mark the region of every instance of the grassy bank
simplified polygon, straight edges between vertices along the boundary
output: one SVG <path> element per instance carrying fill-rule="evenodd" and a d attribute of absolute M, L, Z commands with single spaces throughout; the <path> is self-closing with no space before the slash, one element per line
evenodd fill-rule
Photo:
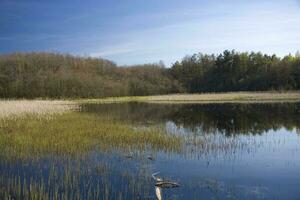
<path fill-rule="evenodd" d="M 146 96 L 120 97 L 111 98 L 95 99 L 89 99 L 77 100 L 77 102 L 84 103 L 110 103 L 133 102 L 140 102 L 163 103 L 261 103 L 284 102 L 300 102 L 300 91 L 293 91 L 291 92 L 239 92 L 217 93 L 190 94 L 174 94 L 168 95 Z"/>

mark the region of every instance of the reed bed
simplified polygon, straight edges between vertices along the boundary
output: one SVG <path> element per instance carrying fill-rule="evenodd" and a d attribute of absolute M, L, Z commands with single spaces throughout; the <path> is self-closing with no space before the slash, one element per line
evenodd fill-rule
<path fill-rule="evenodd" d="M 284 102 L 300 102 L 300 91 L 291 91 L 289 92 L 238 92 L 216 93 L 189 94 L 171 94 L 167 95 L 145 96 L 123 97 L 115 97 L 100 99 L 95 99 L 79 100 L 79 102 L 88 103 L 110 103 L 133 102 L 140 102 L 163 103 L 223 103 L 258 103 L 263 102 L 261 103 Z"/>
<path fill-rule="evenodd" d="M 182 94 L 166 95 L 154 96 L 148 97 L 148 101 L 202 101 L 207 102 L 211 101 L 215 102 L 222 101 L 271 101 L 294 100 L 299 100 L 300 102 L 300 92 L 281 92 L 283 93 L 277 92 L 229 92 L 227 93 L 215 93 L 193 94 Z"/>
<path fill-rule="evenodd" d="M 62 101 L 56 100 L 52 101 L 48 100 L 6 100 L 4 101 L 0 101 L 0 119 L 8 118 L 12 118 L 29 115 L 33 115 L 37 117 L 48 117 L 54 114 L 61 114 L 74 109 L 78 107 L 76 104 L 70 101 Z"/>
<path fill-rule="evenodd" d="M 221 137 L 221 138 L 198 136 L 197 137 L 186 135 L 179 135 L 168 133 L 164 129 L 156 127 L 140 128 L 136 128 L 126 123 L 105 118 L 101 116 L 90 114 L 75 112 L 70 112 L 62 114 L 50 119 L 44 118 L 37 120 L 34 116 L 25 118 L 14 119 L 10 119 L 0 122 L 0 159 L 11 160 L 26 159 L 37 159 L 48 156 L 77 157 L 81 157 L 92 151 L 97 150 L 108 153 L 108 152 L 117 151 L 122 153 L 142 152 L 151 151 L 154 153 L 160 151 L 178 154 L 184 154 L 188 156 L 203 154 L 226 152 L 229 153 L 238 149 L 242 149 L 248 147 L 245 143 L 232 138 Z"/>
<path fill-rule="evenodd" d="M 201 137 L 193 138 L 182 135 L 170 134 L 165 129 L 156 126 L 144 128 L 138 128 L 128 122 L 108 117 L 110 113 L 92 113 L 80 112 L 74 111 L 80 106 L 68 101 L 0 101 L 1 118 L 0 119 L 0 156 L 7 159 L 32 158 L 40 157 L 53 154 L 58 155 L 68 155 L 79 156 L 97 148 L 103 151 L 119 150 L 134 151 L 132 150 L 144 151 L 148 150 L 161 151 L 176 153 L 184 153 L 187 149 L 185 144 L 192 144 L 197 147 L 197 152 L 205 153 L 221 151 L 233 149 L 237 149 L 241 146 L 239 142 L 232 141 L 227 139 L 221 142 L 218 140 L 205 138 Z"/>
<path fill-rule="evenodd" d="M 182 140 L 177 136 L 169 135 L 157 129 L 137 130 L 127 124 L 121 122 L 109 120 L 95 115 L 76 112 L 71 112 L 59 115 L 54 118 L 37 120 L 34 116 L 18 119 L 10 119 L 0 122 L 0 156 L 8 158 L 19 158 L 38 157 L 51 154 L 60 155 L 80 155 L 96 148 L 103 150 L 118 149 L 137 149 L 139 150 L 152 149 L 168 151 L 177 151 L 181 148 Z"/>
<path fill-rule="evenodd" d="M 146 174 L 145 170 L 141 169 L 135 170 L 130 164 L 129 166 L 124 163 L 117 162 L 113 162 L 109 160 L 104 160 L 99 163 L 109 165 L 110 168 L 103 172 L 99 173 L 95 168 L 96 163 L 88 159 L 85 159 L 79 162 L 69 161 L 64 161 L 64 164 L 59 161 L 54 161 L 46 168 L 40 165 L 34 167 L 34 175 L 32 175 L 26 170 L 28 163 L 26 162 L 22 163 L 19 170 L 12 168 L 10 164 L 0 172 L 0 199 L 8 200 L 11 199 L 54 199 L 58 200 L 69 199 L 130 199 L 141 194 L 149 195 L 149 191 L 151 191 L 151 177 Z M 124 174 L 120 174 L 118 170 L 120 163 L 124 171 Z M 116 181 L 122 184 L 122 190 L 116 186 Z M 24 172 L 28 172 L 28 174 L 23 174 Z"/>

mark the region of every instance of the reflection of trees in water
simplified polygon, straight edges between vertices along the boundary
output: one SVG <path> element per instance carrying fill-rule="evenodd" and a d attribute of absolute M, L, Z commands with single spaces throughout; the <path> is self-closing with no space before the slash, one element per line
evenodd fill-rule
<path fill-rule="evenodd" d="M 256 134 L 271 130 L 277 130 L 283 127 L 291 130 L 295 127 L 299 129 L 300 125 L 300 118 L 299 105 L 293 104 L 219 104 L 211 104 L 207 105 L 188 105 L 171 117 L 171 120 L 177 125 L 181 125 L 186 128 L 193 129 L 196 127 L 200 127 L 205 132 L 214 132 L 218 131 L 227 135 L 242 133 L 243 134 Z"/>
<path fill-rule="evenodd" d="M 160 123 L 164 123 L 168 121 L 172 121 L 177 125 L 192 131 L 199 129 L 206 133 L 219 132 L 229 135 L 236 134 L 260 134 L 265 131 L 272 130 L 277 130 L 283 127 L 289 130 L 296 128 L 298 133 L 300 130 L 300 104 L 291 103 L 257 104 L 208 104 L 204 105 L 198 104 L 187 104 L 183 105 L 175 104 L 158 104 L 136 103 L 127 103 L 125 104 L 84 105 L 83 111 L 93 112 L 110 117 L 132 123 L 151 123 L 155 124 Z"/>

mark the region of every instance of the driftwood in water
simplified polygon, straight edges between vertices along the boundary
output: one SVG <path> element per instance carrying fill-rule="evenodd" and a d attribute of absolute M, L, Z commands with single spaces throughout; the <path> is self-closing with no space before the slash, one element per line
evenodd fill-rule
<path fill-rule="evenodd" d="M 173 188 L 181 186 L 177 183 L 172 181 L 163 180 L 165 181 L 159 181 L 154 185 L 161 188 Z"/>
<path fill-rule="evenodd" d="M 170 188 L 179 187 L 180 185 L 179 183 L 172 181 L 168 180 L 164 180 L 161 178 L 155 176 L 160 172 L 158 172 L 153 174 L 152 173 L 152 178 L 157 181 L 156 182 L 155 186 L 163 188 Z"/>
<path fill-rule="evenodd" d="M 155 187 L 156 199 L 158 200 L 162 200 L 162 189 L 159 187 Z"/>
<path fill-rule="evenodd" d="M 161 178 L 155 176 L 160 172 L 155 172 L 157 173 L 152 174 L 152 178 L 155 180 L 156 180 L 155 188 L 156 196 L 157 200 L 162 200 L 162 188 L 173 188 L 181 186 L 179 184 L 179 183 L 172 181 L 164 180 Z"/>

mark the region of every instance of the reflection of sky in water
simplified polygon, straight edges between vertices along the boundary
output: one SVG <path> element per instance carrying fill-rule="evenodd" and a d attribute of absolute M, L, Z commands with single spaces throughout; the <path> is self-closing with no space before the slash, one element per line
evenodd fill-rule
<path fill-rule="evenodd" d="M 299 199 L 300 193 L 300 161 L 299 150 L 300 146 L 299 127 L 299 113 L 295 105 L 249 106 L 226 105 L 222 106 L 200 106 L 196 105 L 193 111 L 193 105 L 169 105 L 119 104 L 117 105 L 94 105 L 82 110 L 86 112 L 93 112 L 100 115 L 104 113 L 114 119 L 120 119 L 131 124 L 136 128 L 146 129 L 150 126 L 156 125 L 166 130 L 170 134 L 183 135 L 188 141 L 182 153 L 150 152 L 143 153 L 133 150 L 104 153 L 96 150 L 91 152 L 81 160 L 53 158 L 46 158 L 34 162 L 20 161 L 11 162 L 0 159 L 0 186 L 7 185 L 9 179 L 17 185 L 19 176 L 24 187 L 23 179 L 40 184 L 45 183 L 44 187 L 50 187 L 49 191 L 57 191 L 60 195 L 67 191 L 71 191 L 68 197 L 75 195 L 78 188 L 82 198 L 97 198 L 88 194 L 100 193 L 105 196 L 109 192 L 108 198 L 113 199 L 120 197 L 124 199 L 155 199 L 154 182 L 151 178 L 151 173 L 160 172 L 158 176 L 179 182 L 182 187 L 162 190 L 165 199 Z M 206 151 L 200 150 L 193 146 L 192 142 L 200 138 L 209 144 L 219 144 L 223 148 L 207 147 L 213 149 Z M 153 156 L 153 160 L 148 159 L 149 155 Z M 53 188 L 55 182 L 57 189 Z M 224 116 L 220 117 L 221 112 Z"/>
<path fill-rule="evenodd" d="M 166 159 L 162 158 L 163 162 L 158 162 L 156 168 L 168 176 L 175 177 L 182 182 L 185 187 L 190 187 L 189 192 L 178 191 L 178 193 L 189 195 L 189 198 L 195 198 L 193 195 L 205 197 L 214 196 L 220 199 L 232 198 L 263 199 L 297 199 L 300 194 L 298 187 L 300 183 L 300 158 L 299 154 L 300 142 L 300 138 L 296 131 L 289 131 L 283 128 L 276 131 L 270 131 L 266 132 L 261 135 L 237 135 L 233 137 L 249 144 L 255 144 L 255 150 L 243 151 L 238 150 L 232 155 L 226 155 L 226 153 L 218 152 L 216 156 L 213 152 L 207 156 L 188 159 L 182 156 L 175 156 L 170 159 Z M 170 132 L 176 130 L 174 123 L 166 122 Z M 180 126 L 177 131 L 181 134 L 194 134 L 188 130 L 187 132 Z M 185 190 L 181 188 L 178 190 Z"/>

